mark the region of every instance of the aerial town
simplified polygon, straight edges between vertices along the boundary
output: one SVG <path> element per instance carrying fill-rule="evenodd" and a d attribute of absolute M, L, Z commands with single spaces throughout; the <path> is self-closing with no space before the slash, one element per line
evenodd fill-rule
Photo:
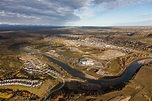
<path fill-rule="evenodd" d="M 152 101 L 152 21 L 152 0 L 0 0 L 0 101 Z"/>
<path fill-rule="evenodd" d="M 150 101 L 152 93 L 151 92 L 151 85 L 152 59 L 152 41 L 151 37 L 152 33 L 151 27 L 140 27 L 104 28 L 83 28 L 58 28 L 36 31 L 38 30 L 4 30 L 0 31 L 0 77 L 0 100 L 5 101 L 23 101 L 49 101 L 47 100 L 56 101 L 61 101 L 59 100 L 68 101 L 101 101 L 99 100 L 108 101 L 137 101 L 136 99 L 142 97 L 143 101 Z"/>

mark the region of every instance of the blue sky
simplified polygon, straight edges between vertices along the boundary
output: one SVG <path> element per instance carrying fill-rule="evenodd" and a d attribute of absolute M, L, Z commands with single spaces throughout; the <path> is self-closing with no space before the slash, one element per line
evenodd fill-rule
<path fill-rule="evenodd" d="M 105 10 L 103 11 L 98 11 L 99 9 L 99 7 L 91 7 L 94 13 L 90 16 L 86 14 L 87 15 L 82 15 L 85 13 L 81 11 L 80 10 L 75 12 L 77 13 L 75 14 L 79 14 L 77 15 L 82 16 L 81 20 L 75 23 L 75 25 L 85 25 L 102 26 L 152 26 L 152 2 L 148 2 L 148 3 L 135 4 L 131 4 L 123 7 Z"/>
<path fill-rule="evenodd" d="M 0 0 L 0 24 L 22 25 L 46 25 L 61 26 L 65 25 L 70 26 L 152 26 L 152 0 L 31 0 Z"/>

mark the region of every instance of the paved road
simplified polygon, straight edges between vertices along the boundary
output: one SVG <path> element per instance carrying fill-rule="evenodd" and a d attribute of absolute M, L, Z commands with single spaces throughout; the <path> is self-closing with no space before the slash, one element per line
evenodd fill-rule
<path fill-rule="evenodd" d="M 43 100 L 43 101 L 47 101 L 49 98 L 51 94 L 59 90 L 63 87 L 64 87 L 65 83 L 65 81 L 62 77 L 58 76 L 62 81 L 62 85 L 58 88 L 51 91 Z"/>
<path fill-rule="evenodd" d="M 47 58 L 52 62 L 60 66 L 61 67 L 70 74 L 75 77 L 77 77 L 83 80 L 86 80 L 88 82 L 101 85 L 102 86 L 111 86 L 116 85 L 123 84 L 129 81 L 137 72 L 143 65 L 144 64 L 139 64 L 139 61 L 147 59 L 152 59 L 152 58 L 144 58 L 138 59 L 134 61 L 127 67 L 126 68 L 125 70 L 120 76 L 108 79 L 104 79 L 102 78 L 97 80 L 91 79 L 86 77 L 85 74 L 79 71 L 64 63 L 60 61 L 45 54 L 40 54 L 39 52 L 39 55 L 41 55 Z M 47 98 L 49 98 L 49 95 L 58 90 L 62 88 L 65 85 L 61 85 L 62 86 L 57 89 L 52 91 L 45 97 L 44 101 L 46 101 Z M 63 81 L 63 84 L 66 82 L 64 81 Z M 36 52 L 35 54 L 37 54 Z"/>

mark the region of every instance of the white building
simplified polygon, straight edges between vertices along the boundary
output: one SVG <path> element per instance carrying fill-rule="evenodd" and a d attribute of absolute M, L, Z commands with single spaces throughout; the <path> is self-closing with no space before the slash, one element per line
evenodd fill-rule
<path fill-rule="evenodd" d="M 91 60 L 85 58 L 81 58 L 83 59 L 80 59 L 79 63 L 83 65 L 89 66 L 93 66 L 94 64 L 95 63 Z"/>

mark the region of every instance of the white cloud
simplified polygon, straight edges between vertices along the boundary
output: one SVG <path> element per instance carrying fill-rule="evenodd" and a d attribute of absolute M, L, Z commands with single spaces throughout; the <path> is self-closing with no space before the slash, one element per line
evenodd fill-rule
<path fill-rule="evenodd" d="M 12 24 L 13 23 L 26 24 L 43 25 L 66 25 L 71 23 L 75 21 L 78 21 L 88 16 L 89 17 L 97 16 L 96 15 L 96 10 L 100 10 L 102 11 L 106 10 L 113 9 L 125 6 L 132 4 L 139 3 L 143 3 L 152 1 L 152 0 L 0 0 L 0 22 L 2 23 L 7 22 Z M 78 13 L 75 12 L 79 10 L 81 11 Z M 94 6 L 96 6 L 95 8 L 91 8 Z"/>
<path fill-rule="evenodd" d="M 144 3 L 148 2 L 152 2 L 152 0 L 93 0 L 93 3 L 100 5 L 100 9 L 103 11 L 111 9 L 119 8 L 122 7 L 134 4 Z"/>
<path fill-rule="evenodd" d="M 1 0 L 0 3 L 0 22 L 20 23 L 25 24 L 42 24 L 58 25 L 68 23 L 72 21 L 75 21 L 80 20 L 79 16 L 75 15 L 74 12 L 75 10 L 80 8 L 86 6 L 88 1 L 86 0 L 80 1 L 82 0 Z"/>

